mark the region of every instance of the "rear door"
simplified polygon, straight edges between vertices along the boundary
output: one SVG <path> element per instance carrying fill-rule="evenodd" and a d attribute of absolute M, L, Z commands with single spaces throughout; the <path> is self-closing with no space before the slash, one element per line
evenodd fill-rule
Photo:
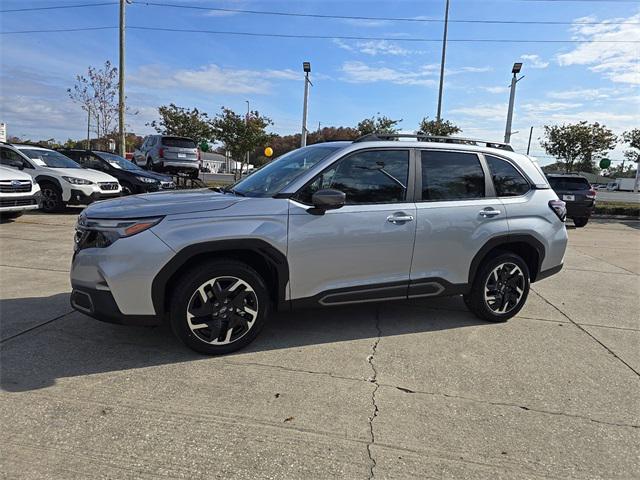
<path fill-rule="evenodd" d="M 418 154 L 416 179 L 417 215 L 416 239 L 411 270 L 411 285 L 409 291 L 410 297 L 433 296 L 443 293 L 458 293 L 467 284 L 472 259 L 487 241 L 495 235 L 508 233 L 507 216 L 502 202 L 496 198 L 486 165 L 481 155 L 466 151 L 421 149 Z"/>
<path fill-rule="evenodd" d="M 413 189 L 413 169 L 410 149 L 395 149 L 371 149 L 352 153 L 335 162 L 299 192 L 290 202 L 288 250 L 291 296 L 293 300 L 306 299 L 326 305 L 364 302 L 387 298 L 406 298 L 415 232 L 415 204 L 412 199 Z M 346 205 L 336 210 L 330 210 L 321 215 L 310 213 L 312 194 L 319 190 L 328 188 L 336 189 L 346 193 Z"/>

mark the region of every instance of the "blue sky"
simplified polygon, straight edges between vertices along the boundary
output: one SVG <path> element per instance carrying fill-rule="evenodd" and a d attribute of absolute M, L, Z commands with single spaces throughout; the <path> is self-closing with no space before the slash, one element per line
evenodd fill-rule
<path fill-rule="evenodd" d="M 408 42 L 406 38 L 442 38 L 442 23 L 303 18 L 241 14 L 150 6 L 136 2 L 127 9 L 127 25 L 132 26 L 339 36 L 384 37 L 392 40 L 320 40 L 247 37 L 191 33 L 161 32 L 131 29 L 127 31 L 127 94 L 130 107 L 140 113 L 127 119 L 131 130 L 144 135 L 152 130 L 144 124 L 156 118 L 156 106 L 171 102 L 215 114 L 222 105 L 244 112 L 248 99 L 252 107 L 274 119 L 273 131 L 286 135 L 300 130 L 303 87 L 301 63 L 307 59 L 313 66 L 308 125 L 351 125 L 378 112 L 402 120 L 401 128 L 412 132 L 424 116 L 435 117 L 441 44 L 434 42 Z M 591 43 L 595 39 L 640 41 L 640 8 L 637 3 L 602 1 L 451 0 L 450 19 L 529 20 L 597 23 L 590 25 L 534 25 L 450 23 L 449 39 L 587 40 L 586 43 L 497 43 L 449 42 L 442 116 L 461 126 L 465 136 L 499 139 L 503 138 L 511 65 L 522 60 L 524 79 L 518 83 L 512 141 L 517 149 L 525 148 L 530 126 L 534 126 L 533 152 L 548 163 L 536 139 L 542 132 L 542 125 L 583 120 L 603 122 L 617 133 L 640 125 L 640 43 Z M 1 121 L 8 123 L 9 134 L 34 138 L 83 138 L 86 130 L 84 114 L 68 98 L 65 90 L 73 85 L 74 76 L 108 59 L 117 64 L 117 29 L 85 32 L 39 33 L 0 36 Z M 191 6 L 373 17 L 443 18 L 444 0 L 382 2 L 344 1 L 156 0 L 160 2 Z M 117 26 L 117 5 L 96 7 L 1 14 L 1 31 L 104 26 Z M 2 9 L 90 3 L 97 0 L 2 0 Z M 621 149 L 616 149 L 611 158 L 621 159 Z M 636 22 L 623 25 L 609 22 Z"/>

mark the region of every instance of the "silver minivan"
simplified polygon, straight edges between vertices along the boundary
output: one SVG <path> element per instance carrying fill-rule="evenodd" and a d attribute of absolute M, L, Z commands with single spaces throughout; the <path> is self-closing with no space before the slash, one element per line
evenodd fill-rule
<path fill-rule="evenodd" d="M 138 165 L 152 171 L 175 173 L 185 173 L 194 178 L 198 176 L 201 161 L 197 144 L 193 139 L 185 137 L 164 135 L 151 135 L 146 137 L 141 147 L 135 150 L 133 157 L 133 161 Z"/>

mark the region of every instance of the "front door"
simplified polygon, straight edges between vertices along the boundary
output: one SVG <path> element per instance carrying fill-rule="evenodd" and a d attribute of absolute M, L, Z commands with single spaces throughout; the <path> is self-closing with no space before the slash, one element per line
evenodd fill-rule
<path fill-rule="evenodd" d="M 363 302 L 384 298 L 406 298 L 415 231 L 416 207 L 412 200 L 413 188 L 413 169 L 409 149 L 372 149 L 353 153 L 335 162 L 299 192 L 290 202 L 288 253 L 290 268 L 290 285 L 291 299 L 311 299 L 324 305 Z M 346 205 L 336 210 L 330 210 L 321 215 L 310 213 L 312 194 L 319 190 L 328 188 L 344 191 L 346 195 Z"/>

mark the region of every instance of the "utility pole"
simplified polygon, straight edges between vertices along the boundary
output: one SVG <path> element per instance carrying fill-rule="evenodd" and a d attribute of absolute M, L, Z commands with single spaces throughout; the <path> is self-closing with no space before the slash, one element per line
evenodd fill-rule
<path fill-rule="evenodd" d="M 447 39 L 448 23 L 449 4 L 449 0 L 446 0 L 445 12 L 445 16 L 443 38 L 442 51 L 440 71 L 440 76 L 439 89 L 437 109 L 436 118 L 437 123 L 440 123 L 441 119 L 443 88 L 445 66 L 446 48 Z"/>
<path fill-rule="evenodd" d="M 514 103 L 515 97 L 516 83 L 524 77 L 517 78 L 517 74 L 520 73 L 522 67 L 522 63 L 514 63 L 512 70 L 512 77 L 510 89 L 510 96 L 507 117 L 504 140 L 505 143 L 510 143 L 513 114 Z"/>
<path fill-rule="evenodd" d="M 249 123 L 250 109 L 250 103 L 247 99 L 246 101 L 247 105 L 247 113 L 245 119 L 245 123 L 248 127 Z M 250 152 L 248 151 L 247 150 L 245 160 L 247 171 L 248 169 Z M 241 165 L 240 178 L 242 178 L 244 168 Z"/>
<path fill-rule="evenodd" d="M 303 62 L 303 70 L 305 73 L 305 83 L 304 94 L 303 113 L 302 128 L 301 137 L 301 147 L 305 147 L 307 142 L 307 120 L 308 98 L 308 88 L 311 83 L 309 80 L 309 74 L 311 70 L 310 62 Z"/>
<path fill-rule="evenodd" d="M 118 152 L 120 156 L 124 157 L 126 148 L 125 141 L 125 16 L 126 0 L 120 0 L 119 25 L 119 104 L 118 108 L 119 128 L 118 134 L 119 140 L 119 147 Z"/>
<path fill-rule="evenodd" d="M 90 110 L 90 106 L 87 106 L 87 144 L 86 149 L 89 150 L 91 149 L 90 142 L 90 117 L 91 113 Z"/>
<path fill-rule="evenodd" d="M 534 127 L 532 125 L 530 128 L 530 132 L 528 142 L 527 151 L 527 155 L 529 155 L 531 143 L 533 130 Z"/>

